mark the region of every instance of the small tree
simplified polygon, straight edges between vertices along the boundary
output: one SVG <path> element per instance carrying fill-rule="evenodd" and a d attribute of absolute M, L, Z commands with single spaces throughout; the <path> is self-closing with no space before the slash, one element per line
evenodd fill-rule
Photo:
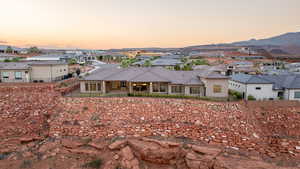
<path fill-rule="evenodd" d="M 34 47 L 30 47 L 28 50 L 29 53 L 41 53 L 41 52 L 35 45 Z"/>
<path fill-rule="evenodd" d="M 250 95 L 248 96 L 248 100 L 253 101 L 257 99 L 253 96 L 251 95 Z"/>
<path fill-rule="evenodd" d="M 10 46 L 8 46 L 6 50 L 7 53 L 12 53 L 13 51 L 12 47 Z"/>
<path fill-rule="evenodd" d="M 76 59 L 70 59 L 68 63 L 69 65 L 73 65 L 77 63 Z"/>
<path fill-rule="evenodd" d="M 78 68 L 77 67 L 76 72 L 77 76 L 79 76 L 81 72 L 82 71 Z"/>
<path fill-rule="evenodd" d="M 180 64 L 179 66 L 178 64 L 173 68 L 177 71 L 181 70 Z"/>
<path fill-rule="evenodd" d="M 151 67 L 152 65 L 150 60 L 146 60 L 144 64 L 145 67 Z"/>

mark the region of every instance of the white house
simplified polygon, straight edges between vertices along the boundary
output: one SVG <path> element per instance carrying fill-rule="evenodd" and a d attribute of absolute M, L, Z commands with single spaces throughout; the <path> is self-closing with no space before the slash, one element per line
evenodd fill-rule
<path fill-rule="evenodd" d="M 229 81 L 229 89 L 236 91 L 241 93 L 246 100 L 250 96 L 254 97 L 258 100 L 273 100 L 281 98 L 287 100 L 300 100 L 300 75 L 291 74 L 287 75 L 256 75 L 238 74 L 234 74 Z"/>

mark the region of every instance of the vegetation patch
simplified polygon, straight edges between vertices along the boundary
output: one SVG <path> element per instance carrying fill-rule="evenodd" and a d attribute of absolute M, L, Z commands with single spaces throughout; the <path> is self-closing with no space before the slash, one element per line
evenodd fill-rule
<path fill-rule="evenodd" d="M 83 165 L 84 168 L 93 168 L 97 169 L 100 168 L 103 163 L 104 162 L 100 159 L 97 159 L 93 160 Z"/>
<path fill-rule="evenodd" d="M 31 168 L 32 164 L 32 161 L 30 160 L 25 160 L 21 163 L 20 168 Z"/>

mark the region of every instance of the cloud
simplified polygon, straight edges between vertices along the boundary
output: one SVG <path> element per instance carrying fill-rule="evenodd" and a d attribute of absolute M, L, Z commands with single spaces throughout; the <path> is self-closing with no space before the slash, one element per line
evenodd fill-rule
<path fill-rule="evenodd" d="M 0 44 L 5 44 L 9 42 L 6 41 L 0 40 Z"/>

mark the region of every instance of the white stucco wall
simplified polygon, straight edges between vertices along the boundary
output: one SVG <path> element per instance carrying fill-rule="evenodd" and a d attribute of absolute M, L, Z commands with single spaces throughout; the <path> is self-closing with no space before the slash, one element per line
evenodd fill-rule
<path fill-rule="evenodd" d="M 267 99 L 267 100 L 271 98 L 273 99 L 277 99 L 277 91 L 273 91 L 273 84 L 247 84 L 246 87 L 246 99 L 250 95 L 254 96 L 257 100 L 263 100 Z M 258 87 L 262 88 L 259 90 L 255 89 Z"/>
<path fill-rule="evenodd" d="M 278 92 L 280 91 L 273 90 L 273 84 L 245 84 L 230 80 L 229 83 L 229 89 L 232 90 L 242 93 L 245 93 L 245 99 L 247 99 L 249 95 L 250 95 L 254 96 L 257 100 L 274 99 L 278 99 Z M 255 89 L 258 87 L 262 88 L 259 90 Z"/>
<path fill-rule="evenodd" d="M 0 76 L 1 82 L 29 82 L 30 80 L 29 70 L 1 70 L 0 72 Z M 15 72 L 21 72 L 22 79 L 15 79 Z M 2 73 L 3 72 L 7 72 L 9 77 L 10 78 L 3 78 Z"/>
<path fill-rule="evenodd" d="M 295 96 L 295 92 L 300 92 L 300 89 L 290 89 L 289 91 L 288 89 L 286 93 L 288 94 L 288 100 L 299 100 L 300 102 L 300 98 L 294 98 Z"/>
<path fill-rule="evenodd" d="M 246 85 L 242 83 L 237 82 L 230 80 L 229 79 L 229 84 L 228 88 L 231 90 L 233 90 L 241 93 L 245 93 L 246 91 Z"/>
<path fill-rule="evenodd" d="M 224 98 L 228 97 L 228 89 L 229 83 L 228 79 L 208 79 L 202 78 L 204 79 L 200 79 L 205 83 L 206 92 L 206 96 L 211 97 L 217 97 Z M 214 85 L 220 85 L 221 87 L 221 92 L 219 93 L 214 93 L 213 89 L 214 87 Z"/>
<path fill-rule="evenodd" d="M 31 78 L 32 81 L 37 80 L 42 80 L 45 82 L 49 82 L 57 80 L 59 80 L 64 76 L 68 74 L 68 65 L 32 65 Z"/>

